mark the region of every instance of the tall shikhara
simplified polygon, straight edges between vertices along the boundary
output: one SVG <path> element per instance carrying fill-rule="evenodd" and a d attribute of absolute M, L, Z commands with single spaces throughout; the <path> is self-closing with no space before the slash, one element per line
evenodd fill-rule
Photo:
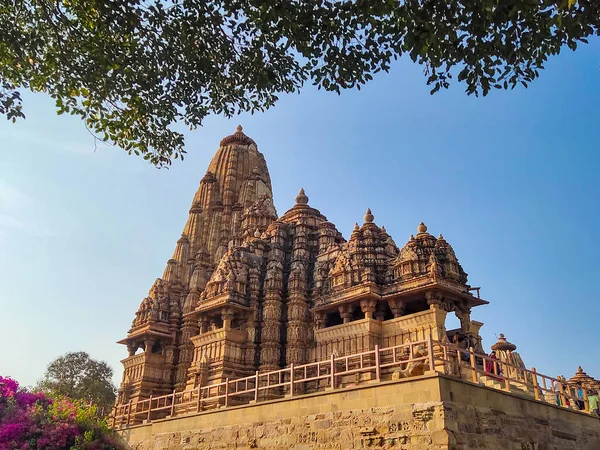
<path fill-rule="evenodd" d="M 342 354 L 373 349 L 375 345 L 398 344 L 430 335 L 443 341 L 454 334 L 470 337 L 480 347 L 479 327 L 483 324 L 470 320 L 471 307 L 488 303 L 474 294 L 450 244 L 440 235 L 438 239 L 428 233 L 425 224 L 419 225 L 417 233 L 400 250 L 384 228 L 376 225 L 371 211 L 367 210 L 362 227 L 356 224 L 348 242 L 324 215 L 310 206 L 305 192 L 301 189 L 292 208 L 279 218 L 273 205 L 271 182 L 265 160 L 253 140 L 246 136 L 239 127 L 234 134 L 223 139 L 194 197 L 186 225 L 162 277 L 155 281 L 147 297 L 142 301 L 126 338 L 118 342 L 127 345 L 129 356 L 122 361 L 125 368 L 117 402 L 124 403 L 181 390 L 191 389 L 254 373 L 327 358 L 333 353 Z M 445 317 L 448 312 L 455 312 L 462 324 L 459 330 L 445 330 Z"/>

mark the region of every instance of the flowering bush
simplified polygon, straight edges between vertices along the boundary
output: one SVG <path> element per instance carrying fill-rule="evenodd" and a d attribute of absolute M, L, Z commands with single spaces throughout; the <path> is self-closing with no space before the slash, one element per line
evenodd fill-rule
<path fill-rule="evenodd" d="M 96 407 L 87 405 L 80 401 L 74 401 L 64 397 L 51 398 L 40 392 L 29 392 L 21 388 L 15 380 L 0 376 L 0 450 L 61 450 L 65 449 L 80 450 L 94 450 L 125 449 L 124 445 L 114 431 L 108 428 L 106 420 L 98 418 Z"/>

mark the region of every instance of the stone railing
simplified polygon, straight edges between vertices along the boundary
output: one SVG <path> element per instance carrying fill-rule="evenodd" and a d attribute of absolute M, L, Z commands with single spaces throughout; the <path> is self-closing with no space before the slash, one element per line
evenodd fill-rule
<path fill-rule="evenodd" d="M 581 398 L 575 389 L 557 379 L 538 373 L 535 368 L 526 369 L 474 352 L 473 348 L 464 350 L 450 344 L 439 342 L 428 336 L 427 339 L 391 347 L 381 348 L 376 345 L 374 350 L 338 357 L 333 355 L 325 360 L 297 366 L 292 364 L 287 368 L 265 373 L 257 372 L 250 377 L 228 380 L 221 383 L 169 394 L 115 406 L 111 415 L 112 426 L 120 428 L 164 418 L 194 413 L 216 408 L 233 406 L 355 386 L 365 380 L 371 382 L 382 382 L 419 375 L 439 373 L 473 383 L 527 397 L 532 400 L 589 413 L 588 393 L 583 388 Z"/>

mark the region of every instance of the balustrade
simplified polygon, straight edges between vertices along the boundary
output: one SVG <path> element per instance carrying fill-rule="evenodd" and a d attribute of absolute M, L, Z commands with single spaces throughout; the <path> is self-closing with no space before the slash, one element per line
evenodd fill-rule
<path fill-rule="evenodd" d="M 256 402 L 332 389 L 341 389 L 355 385 L 347 379 L 358 379 L 365 374 L 373 374 L 372 380 L 378 382 L 390 380 L 394 371 L 407 372 L 410 366 L 417 364 L 427 368 L 430 373 L 439 373 L 496 389 L 523 394 L 534 400 L 573 409 L 579 399 L 584 402 L 584 408 L 581 412 L 590 413 L 586 392 L 583 388 L 583 398 L 579 398 L 577 390 L 557 379 L 541 374 L 534 367 L 530 370 L 474 352 L 472 347 L 467 352 L 451 344 L 439 342 L 429 336 L 423 340 L 382 348 L 376 345 L 374 350 L 336 357 L 333 353 L 329 358 L 307 364 L 290 366 L 280 370 L 263 373 L 257 371 L 254 375 L 237 379 L 226 379 L 224 382 L 160 396 L 116 406 L 113 410 L 112 419 L 113 427 L 120 427 L 177 415 L 192 413 L 204 410 Z M 133 370 L 138 366 L 133 365 L 126 370 Z"/>

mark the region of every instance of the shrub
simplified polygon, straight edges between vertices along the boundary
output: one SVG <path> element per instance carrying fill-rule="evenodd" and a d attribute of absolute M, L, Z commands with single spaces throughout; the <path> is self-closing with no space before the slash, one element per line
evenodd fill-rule
<path fill-rule="evenodd" d="M 0 376 L 0 450 L 61 450 L 65 449 L 80 450 L 94 450 L 125 449 L 126 446 L 117 434 L 109 428 L 105 419 L 98 416 L 96 406 L 62 396 L 52 396 L 39 392 L 31 392 L 20 387 L 15 380 Z"/>

